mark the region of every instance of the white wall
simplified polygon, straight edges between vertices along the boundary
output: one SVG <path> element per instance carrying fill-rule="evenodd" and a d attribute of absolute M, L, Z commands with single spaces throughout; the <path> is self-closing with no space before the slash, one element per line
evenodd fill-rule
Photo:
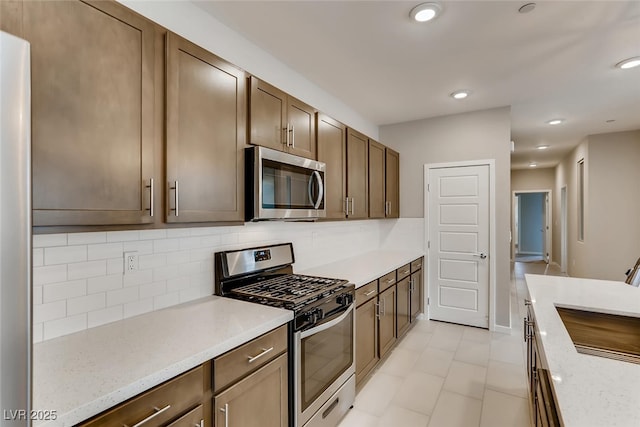
<path fill-rule="evenodd" d="M 543 168 L 539 169 L 535 168 L 535 169 L 511 170 L 511 188 L 512 192 L 525 191 L 548 190 L 553 190 L 555 187 L 555 168 Z"/>
<path fill-rule="evenodd" d="M 204 48 L 250 73 L 294 96 L 349 126 L 375 139 L 378 139 L 378 126 L 362 116 L 348 106 L 289 67 L 284 63 L 260 48 L 201 9 L 191 2 L 171 0 L 161 1 L 117 0 L 126 6 L 160 25 Z"/>
<path fill-rule="evenodd" d="M 495 303 L 496 311 L 496 325 L 510 327 L 510 307 L 509 294 L 510 272 L 510 246 L 509 241 L 510 225 L 510 107 L 503 107 L 494 109 L 440 117 L 384 126 L 380 127 L 380 141 L 400 152 L 400 211 L 402 217 L 415 218 L 424 218 L 424 183 L 423 172 L 425 164 L 474 160 L 495 159 L 496 175 L 496 245 L 497 283 Z"/>
<path fill-rule="evenodd" d="M 554 197 L 554 223 L 560 219 L 560 188 L 567 186 L 568 204 L 568 272 L 570 276 L 624 281 L 624 272 L 634 264 L 640 254 L 640 192 L 637 187 L 640 182 L 640 130 L 634 131 L 591 135 L 556 167 L 556 189 Z M 585 233 L 583 242 L 577 240 L 577 163 L 581 158 L 585 158 Z M 560 255 L 560 230 L 557 226 L 554 232 L 554 257 L 559 263 Z"/>

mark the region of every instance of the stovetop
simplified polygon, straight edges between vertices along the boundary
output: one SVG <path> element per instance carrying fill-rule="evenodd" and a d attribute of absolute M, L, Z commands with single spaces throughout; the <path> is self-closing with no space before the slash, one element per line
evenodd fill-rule
<path fill-rule="evenodd" d="M 288 274 L 234 288 L 228 294 L 252 301 L 290 309 L 294 309 L 311 304 L 317 300 L 331 295 L 351 286 L 347 280 L 326 278 L 293 274 Z"/>

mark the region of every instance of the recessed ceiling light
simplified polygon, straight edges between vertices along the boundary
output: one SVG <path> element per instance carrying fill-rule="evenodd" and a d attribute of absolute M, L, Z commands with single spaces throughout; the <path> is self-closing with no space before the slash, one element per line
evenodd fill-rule
<path fill-rule="evenodd" d="M 458 100 L 467 98 L 470 94 L 471 92 L 468 90 L 458 90 L 460 91 L 455 91 L 449 95 L 455 99 L 459 99 Z"/>
<path fill-rule="evenodd" d="M 538 150 L 545 150 L 549 148 L 549 145 L 540 145 L 536 147 Z"/>
<path fill-rule="evenodd" d="M 537 167 L 537 164 L 532 162 L 532 163 L 529 164 L 530 169 L 531 168 L 533 168 Z"/>
<path fill-rule="evenodd" d="M 546 122 L 547 124 L 552 125 L 558 125 L 564 122 L 564 119 L 559 119 L 559 118 L 557 119 L 553 119 Z"/>
<path fill-rule="evenodd" d="M 536 3 L 526 3 L 518 9 L 518 12 L 521 13 L 528 13 L 534 10 L 536 6 Z"/>
<path fill-rule="evenodd" d="M 423 3 L 414 7 L 410 12 L 410 17 L 414 20 L 418 22 L 427 22 L 432 20 L 436 18 L 440 14 L 442 9 L 440 5 L 436 3 Z"/>
<path fill-rule="evenodd" d="M 634 57 L 626 59 L 616 64 L 616 67 L 622 69 L 627 69 L 634 68 L 640 66 L 640 56 L 636 56 L 638 57 Z"/>

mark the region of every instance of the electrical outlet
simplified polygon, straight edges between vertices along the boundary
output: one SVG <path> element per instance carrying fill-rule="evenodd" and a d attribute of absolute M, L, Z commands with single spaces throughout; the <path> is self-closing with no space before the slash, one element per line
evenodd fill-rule
<path fill-rule="evenodd" d="M 130 252 L 124 252 L 124 275 L 138 270 L 138 251 L 132 251 Z"/>

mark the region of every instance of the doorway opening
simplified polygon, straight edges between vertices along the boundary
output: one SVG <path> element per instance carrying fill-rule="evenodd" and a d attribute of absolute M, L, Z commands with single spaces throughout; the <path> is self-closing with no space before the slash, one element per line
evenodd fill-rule
<path fill-rule="evenodd" d="M 514 226 L 513 235 L 513 248 L 514 260 L 520 262 L 538 262 L 543 261 L 548 264 L 551 262 L 552 239 L 551 208 L 551 190 L 539 190 L 535 191 L 514 191 L 513 210 L 513 222 Z"/>

